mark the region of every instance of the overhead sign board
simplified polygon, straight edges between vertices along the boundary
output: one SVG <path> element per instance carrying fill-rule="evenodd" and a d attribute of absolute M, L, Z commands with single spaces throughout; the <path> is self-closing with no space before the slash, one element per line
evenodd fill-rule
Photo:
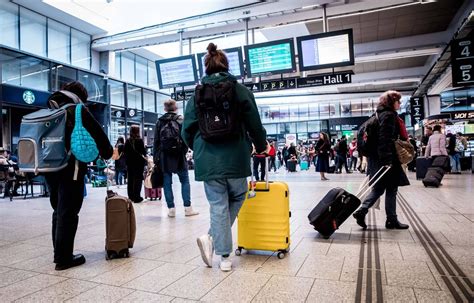
<path fill-rule="evenodd" d="M 451 46 L 452 79 L 452 83 L 454 87 L 474 85 L 474 35 L 470 35 L 467 37 L 462 39 L 454 40 Z"/>
<path fill-rule="evenodd" d="M 420 121 L 424 119 L 424 109 L 423 98 L 421 97 L 412 97 L 411 99 L 410 97 L 411 115 L 411 124 L 414 125 L 418 124 L 419 122 Z"/>
<path fill-rule="evenodd" d="M 331 74 L 325 74 L 312 76 L 304 78 L 299 78 L 297 82 L 297 88 L 301 88 L 330 85 L 345 84 L 351 83 L 352 79 L 352 71 L 348 72 L 344 72 Z"/>

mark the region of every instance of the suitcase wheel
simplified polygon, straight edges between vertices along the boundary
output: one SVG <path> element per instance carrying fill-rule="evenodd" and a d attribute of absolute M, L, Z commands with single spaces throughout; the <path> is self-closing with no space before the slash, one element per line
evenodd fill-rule
<path fill-rule="evenodd" d="M 235 250 L 235 255 L 237 256 L 241 256 L 242 251 L 242 247 L 241 249 L 240 247 Z"/>
<path fill-rule="evenodd" d="M 281 251 L 277 254 L 278 259 L 282 259 L 285 258 L 285 254 L 286 256 L 285 252 Z"/>

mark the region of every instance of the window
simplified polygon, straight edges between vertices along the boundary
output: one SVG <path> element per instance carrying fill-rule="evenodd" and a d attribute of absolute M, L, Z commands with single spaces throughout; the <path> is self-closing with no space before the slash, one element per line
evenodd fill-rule
<path fill-rule="evenodd" d="M 88 93 L 88 101 L 98 102 L 105 103 L 104 90 L 105 85 L 105 81 L 103 77 L 88 73 L 80 71 L 78 73 L 78 79 L 85 87 Z"/>
<path fill-rule="evenodd" d="M 135 67 L 136 65 L 136 76 L 135 83 L 139 85 L 146 86 L 148 85 L 147 80 L 148 82 L 148 77 L 147 73 L 148 71 L 147 60 L 144 58 L 137 56 L 135 56 L 136 60 Z"/>
<path fill-rule="evenodd" d="M 48 57 L 61 62 L 70 63 L 70 27 L 49 19 L 48 22 Z"/>
<path fill-rule="evenodd" d="M 319 121 L 309 121 L 308 124 L 308 132 L 319 132 L 321 129 L 321 122 Z"/>
<path fill-rule="evenodd" d="M 319 117 L 319 104 L 309 104 L 309 119 L 318 119 Z"/>
<path fill-rule="evenodd" d="M 129 108 L 138 109 L 142 110 L 142 105 L 141 88 L 132 85 L 128 85 L 127 92 L 127 103 L 128 101 L 127 107 Z"/>
<path fill-rule="evenodd" d="M 298 121 L 299 119 L 299 106 L 297 105 L 290 105 L 292 106 L 288 106 L 289 110 L 290 117 L 290 121 Z"/>
<path fill-rule="evenodd" d="M 301 122 L 297 123 L 297 133 L 307 133 L 308 131 L 308 122 Z"/>
<path fill-rule="evenodd" d="M 278 134 L 277 128 L 278 130 L 278 124 L 265 124 L 263 125 L 266 130 L 268 136 L 269 135 Z"/>
<path fill-rule="evenodd" d="M 2 76 L 2 84 L 7 84 L 20 86 L 21 84 L 20 82 L 21 78 L 20 73 L 21 63 L 20 54 L 7 50 L 0 50 L 0 65 L 2 66 L 1 70 Z"/>
<path fill-rule="evenodd" d="M 362 101 L 362 115 L 365 116 L 371 116 L 373 113 L 373 109 L 372 100 Z"/>
<path fill-rule="evenodd" d="M 39 59 L 31 57 L 24 57 L 21 61 L 20 73 L 21 75 L 21 86 L 23 86 L 34 89 L 46 91 L 49 91 L 49 87 L 48 83 L 49 77 L 50 63 L 46 61 Z"/>
<path fill-rule="evenodd" d="M 115 52 L 115 71 L 114 76 L 117 78 L 121 78 L 121 53 L 119 53 Z"/>
<path fill-rule="evenodd" d="M 77 81 L 76 74 L 76 69 L 71 68 L 60 65 L 59 65 L 52 67 L 51 71 L 52 77 L 52 89 L 53 91 L 60 90 L 63 86 L 63 85 L 73 81 Z"/>
<path fill-rule="evenodd" d="M 144 110 L 146 111 L 155 113 L 156 111 L 155 98 L 155 94 L 153 91 L 147 90 L 144 89 L 143 92 Z"/>
<path fill-rule="evenodd" d="M 110 103 L 113 105 L 122 106 L 120 107 L 125 107 L 125 106 L 124 83 L 117 81 L 112 80 L 108 80 L 109 91 L 110 95 Z"/>
<path fill-rule="evenodd" d="M 159 88 L 158 85 L 157 75 L 155 63 L 151 61 L 148 61 L 148 86 L 154 88 L 154 89 L 158 89 Z"/>
<path fill-rule="evenodd" d="M 351 116 L 361 116 L 362 114 L 362 105 L 360 100 L 356 100 L 358 101 L 351 101 Z"/>
<path fill-rule="evenodd" d="M 342 101 L 340 104 L 340 117 L 350 117 L 351 115 L 351 102 L 349 101 Z"/>
<path fill-rule="evenodd" d="M 157 113 L 160 114 L 164 114 L 164 102 L 170 99 L 170 97 L 164 94 L 160 93 L 156 93 Z"/>
<path fill-rule="evenodd" d="M 20 6 L 20 49 L 29 52 L 33 54 L 42 56 L 47 57 L 46 44 L 46 17 L 24 8 Z"/>
<path fill-rule="evenodd" d="M 130 53 L 125 52 L 121 54 L 121 79 L 127 82 L 131 82 L 134 83 L 135 81 L 135 72 L 134 55 Z"/>
<path fill-rule="evenodd" d="M 91 38 L 90 35 L 84 33 L 74 29 L 71 29 L 71 49 L 72 65 L 73 65 L 87 69 L 90 69 L 91 56 L 90 49 Z"/>
<path fill-rule="evenodd" d="M 1 27 L 0 43 L 7 46 L 18 49 L 19 48 L 18 41 L 19 34 L 18 23 L 18 6 L 12 3 L 3 0 L 0 4 L 0 29 Z"/>

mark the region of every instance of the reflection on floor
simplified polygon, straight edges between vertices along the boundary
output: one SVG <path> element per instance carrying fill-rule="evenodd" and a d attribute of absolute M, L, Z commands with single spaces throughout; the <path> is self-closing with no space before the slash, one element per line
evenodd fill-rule
<path fill-rule="evenodd" d="M 54 270 L 50 232 L 51 211 L 48 199 L 40 198 L 25 200 L 16 197 L 12 203 L 6 199 L 0 200 L 0 302 L 92 301 L 97 302 L 182 302 L 201 301 L 234 302 L 338 302 L 342 301 L 431 302 L 467 301 L 473 296 L 474 266 L 473 232 L 474 212 L 474 179 L 472 174 L 446 175 L 441 188 L 426 188 L 410 174 L 412 185 L 401 189 L 405 201 L 398 202 L 399 220 L 412 226 L 408 231 L 386 230 L 383 202 L 380 210 L 370 211 L 368 219 L 369 228 L 364 232 L 350 218 L 330 240 L 322 239 L 307 222 L 307 214 L 331 187 L 342 187 L 355 193 L 364 176 L 359 174 L 328 175 L 331 180 L 326 182 L 319 181 L 319 174 L 309 171 L 288 174 L 281 170 L 277 174 L 271 173 L 271 179 L 287 181 L 290 187 L 291 217 L 291 252 L 282 261 L 272 254 L 263 252 L 233 256 L 234 270 L 227 274 L 218 269 L 216 260 L 214 268 L 206 268 L 201 260 L 195 238 L 207 231 L 209 222 L 208 207 L 201 182 L 192 182 L 193 206 L 202 213 L 198 216 L 185 218 L 179 195 L 179 180 L 174 181 L 178 215 L 174 219 L 167 218 L 166 203 L 157 201 L 135 205 L 138 227 L 137 239 L 130 258 L 110 261 L 104 259 L 104 204 L 105 188 L 89 188 L 80 216 L 80 224 L 75 243 L 76 250 L 86 255 L 87 263 L 80 267 L 60 272 Z M 127 191 L 123 188 L 117 190 L 123 194 Z"/>

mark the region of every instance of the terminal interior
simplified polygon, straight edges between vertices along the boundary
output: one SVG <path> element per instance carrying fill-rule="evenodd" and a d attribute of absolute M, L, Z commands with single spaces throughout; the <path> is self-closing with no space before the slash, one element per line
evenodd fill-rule
<path fill-rule="evenodd" d="M 132 125 L 138 126 L 148 151 L 152 155 L 156 121 L 165 113 L 163 103 L 171 98 L 177 101 L 179 115 L 183 114 L 196 86 L 204 74 L 203 59 L 210 41 L 227 53 L 232 74 L 254 94 L 261 121 L 271 142 L 280 150 L 291 143 L 303 149 L 317 143 L 321 132 L 328 133 L 333 144 L 344 135 L 350 141 L 357 137 L 358 129 L 375 111 L 381 94 L 388 90 L 396 90 L 402 94 L 399 116 L 417 143 L 419 159 L 424 157 L 423 139 L 427 128 L 440 125 L 444 134 L 461 133 L 467 143 L 460 154 L 461 174 L 446 173 L 439 188 L 425 187 L 413 170 L 406 171 L 411 186 L 400 187 L 397 208 L 399 220 L 411 227 L 407 230 L 385 229 L 384 198 L 379 208 L 371 208 L 366 219 L 369 228 L 363 230 L 351 217 L 327 240 L 308 223 L 308 215 L 331 188 L 340 187 L 355 195 L 366 175 L 358 171 L 326 174 L 330 181 L 322 181 L 312 162 L 306 171 L 299 163 L 293 173 L 277 160 L 277 169 L 268 173 L 270 181 L 288 183 L 290 206 L 290 248 L 284 259 L 269 251 L 243 251 L 240 257 L 232 253 L 233 271 L 220 271 L 217 257 L 211 269 L 202 262 L 196 238 L 208 231 L 210 215 L 203 184 L 194 180 L 194 170 L 189 170 L 192 206 L 200 215 L 185 218 L 178 176 L 172 177 L 177 216 L 170 219 L 165 198 L 133 204 L 137 223 L 137 236 L 129 258 L 105 260 L 105 187 L 87 184 L 74 245 L 75 252 L 83 254 L 88 261 L 83 265 L 58 272 L 54 268 L 51 238 L 51 208 L 43 177 L 34 175 L 20 183 L 17 196 L 0 195 L 0 302 L 208 302 L 474 302 L 474 177 L 474 32 L 474 0 L 283 0 L 268 1 L 236 0 L 195 1 L 67 0 L 0 0 L 0 146 L 16 155 L 22 117 L 46 107 L 49 95 L 70 81 L 81 81 L 89 95 L 87 106 L 114 145 L 120 136 L 126 137 Z M 109 181 L 112 190 L 127 197 L 127 186 L 117 186 Z M 237 248 L 237 224 L 233 225 L 233 247 Z"/>

